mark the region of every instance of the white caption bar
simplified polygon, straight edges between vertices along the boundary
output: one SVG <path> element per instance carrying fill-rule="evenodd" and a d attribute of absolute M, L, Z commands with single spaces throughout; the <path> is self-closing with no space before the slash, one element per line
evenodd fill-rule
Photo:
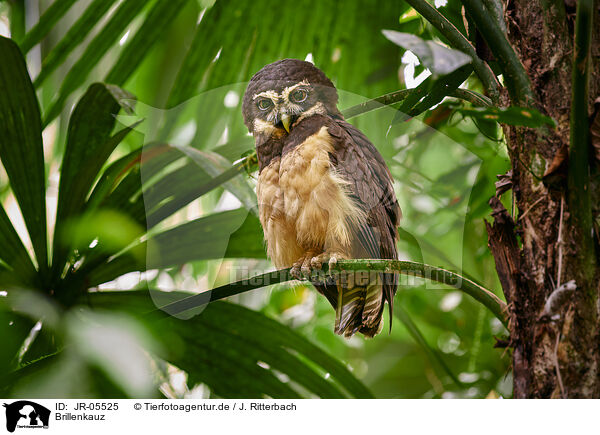
<path fill-rule="evenodd" d="M 0 399 L 5 406 L 0 409 L 0 433 L 31 434 L 107 434 L 134 433 L 153 434 L 176 433 L 235 433 L 269 435 L 296 434 L 309 435 L 324 434 L 330 435 L 395 433 L 418 434 L 506 434 L 506 432 L 556 434 L 597 431 L 597 412 L 600 404 L 599 400 L 579 401 L 454 400 L 195 400 L 94 400 Z"/>

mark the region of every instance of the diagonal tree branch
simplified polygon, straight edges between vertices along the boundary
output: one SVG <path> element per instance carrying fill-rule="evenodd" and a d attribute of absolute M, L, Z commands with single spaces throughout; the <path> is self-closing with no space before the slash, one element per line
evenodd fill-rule
<path fill-rule="evenodd" d="M 475 22 L 478 30 L 482 35 L 491 50 L 498 60 L 503 73 L 508 90 L 514 104 L 521 105 L 526 107 L 531 106 L 534 100 L 534 96 L 528 74 L 513 48 L 509 42 L 505 34 L 500 28 L 492 15 L 481 0 L 461 0 L 467 12 Z"/>
<path fill-rule="evenodd" d="M 480 79 L 491 98 L 494 103 L 499 103 L 499 84 L 493 72 L 487 63 L 478 57 L 474 47 L 464 35 L 445 17 L 425 0 L 407 0 L 408 3 L 437 29 L 453 46 L 471 57 L 473 68 Z"/>

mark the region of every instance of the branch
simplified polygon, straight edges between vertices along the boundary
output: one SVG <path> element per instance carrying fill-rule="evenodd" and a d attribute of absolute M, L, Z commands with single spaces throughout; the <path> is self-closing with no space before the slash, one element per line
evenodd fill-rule
<path fill-rule="evenodd" d="M 403 101 L 413 94 L 421 92 L 420 88 L 414 88 L 410 89 L 405 89 L 386 94 L 351 107 L 342 111 L 344 118 L 349 119 L 368 112 Z M 492 102 L 489 98 L 474 91 L 459 88 L 454 90 L 447 96 L 464 100 L 478 106 L 491 106 Z"/>
<path fill-rule="evenodd" d="M 487 97 L 478 93 L 468 89 L 458 88 L 449 95 L 469 102 L 476 106 L 489 107 L 493 105 L 491 100 Z"/>
<path fill-rule="evenodd" d="M 405 98 L 417 91 L 414 89 L 404 89 L 389 93 L 381 96 L 364 102 L 346 109 L 342 111 L 344 118 L 347 119 L 375 110 L 384 106 L 388 106 L 404 100 Z"/>
<path fill-rule="evenodd" d="M 498 82 L 493 72 L 487 63 L 478 57 L 474 47 L 464 35 L 446 18 L 436 9 L 424 0 L 406 0 L 410 5 L 434 26 L 453 46 L 471 57 L 472 59 L 473 68 L 487 91 L 494 102 L 498 103 L 499 99 Z"/>
<path fill-rule="evenodd" d="M 592 235 L 593 225 L 590 191 L 590 178 L 589 155 L 590 145 L 588 109 L 589 89 L 589 76 L 594 8 L 594 0 L 580 0 L 577 4 L 577 11 L 575 29 L 575 41 L 572 71 L 572 87 L 570 129 L 570 141 L 568 183 L 569 210 L 578 230 L 579 242 L 581 246 L 581 265 L 584 269 L 588 279 L 592 279 L 595 268 L 595 249 Z"/>
<path fill-rule="evenodd" d="M 528 76 L 521 62 L 506 36 L 485 6 L 481 0 L 461 0 L 466 10 L 475 22 L 477 28 L 496 57 L 502 70 L 505 81 L 513 103 L 527 107 L 534 101 L 534 96 Z"/>
<path fill-rule="evenodd" d="M 489 309 L 505 326 L 507 325 L 506 304 L 490 291 L 476 283 L 453 272 L 425 264 L 407 261 L 380 259 L 361 259 L 357 260 L 346 260 L 340 261 L 331 269 L 331 273 L 346 271 L 373 271 L 390 273 L 395 272 L 406 275 L 420 277 L 435 281 L 460 290 L 469 295 Z M 162 311 L 170 315 L 176 315 L 200 307 L 212 301 L 218 300 L 255 289 L 283 282 L 294 280 L 287 268 L 276 271 L 270 272 L 233 282 L 199 294 L 191 296 L 163 306 L 151 313 L 155 315 Z M 328 273 L 328 267 L 324 263 L 322 273 Z"/>

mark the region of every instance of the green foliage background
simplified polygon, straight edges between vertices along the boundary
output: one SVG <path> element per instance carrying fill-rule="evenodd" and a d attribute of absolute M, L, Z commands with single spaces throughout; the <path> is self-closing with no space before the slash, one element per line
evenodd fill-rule
<path fill-rule="evenodd" d="M 252 211 L 254 178 L 238 165 L 233 179 L 218 178 L 254 147 L 240 117 L 240 98 L 251 75 L 266 64 L 285 57 L 312 58 L 340 89 L 340 109 L 404 88 L 404 49 L 384 37 L 382 29 L 414 34 L 426 41 L 449 42 L 404 2 L 299 0 L 295 2 L 163 0 L 66 0 L 31 2 L 0 2 L 0 22 L 8 39 L 1 40 L 2 127 L 0 183 L 0 243 L 0 332 L 3 339 L 0 367 L 0 395 L 39 397 L 367 397 L 390 398 L 511 396 L 509 357 L 492 345 L 506 330 L 490 312 L 460 292 L 419 279 L 405 280 L 397 295 L 393 330 L 368 341 L 359 336 L 346 340 L 333 334 L 334 314 L 327 302 L 307 284 L 290 282 L 236 295 L 184 319 L 150 317 L 147 312 L 189 293 L 197 293 L 232 281 L 231 270 L 246 268 L 256 274 L 271 268 L 265 257 L 260 226 Z M 449 98 L 443 101 L 401 102 L 352 118 L 380 150 L 392 172 L 403 213 L 399 246 L 402 258 L 455 270 L 501 295 L 483 224 L 497 176 L 510 168 L 497 125 L 460 100 Z M 433 75 L 424 85 L 444 88 L 439 100 L 451 93 L 448 82 L 482 94 L 482 85 L 468 67 Z M 466 35 L 458 1 L 451 0 L 438 10 Z"/>

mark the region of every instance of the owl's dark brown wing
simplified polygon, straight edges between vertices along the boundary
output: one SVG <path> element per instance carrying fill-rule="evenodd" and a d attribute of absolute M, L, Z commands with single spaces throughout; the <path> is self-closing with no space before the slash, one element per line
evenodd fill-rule
<path fill-rule="evenodd" d="M 366 222 L 355 229 L 358 245 L 354 256 L 361 257 L 397 259 L 396 241 L 398 236 L 397 228 L 401 217 L 401 212 L 393 188 L 393 180 L 388 168 L 379 152 L 363 133 L 353 126 L 345 121 L 332 119 L 332 123 L 328 127 L 329 132 L 335 141 L 334 147 L 335 151 L 330 157 L 333 165 L 340 176 L 349 182 L 349 192 L 352 198 L 366 214 L 367 218 Z M 383 298 L 388 301 L 390 309 L 390 322 L 391 324 L 393 299 L 397 286 L 397 274 L 385 274 L 383 278 Z"/>

